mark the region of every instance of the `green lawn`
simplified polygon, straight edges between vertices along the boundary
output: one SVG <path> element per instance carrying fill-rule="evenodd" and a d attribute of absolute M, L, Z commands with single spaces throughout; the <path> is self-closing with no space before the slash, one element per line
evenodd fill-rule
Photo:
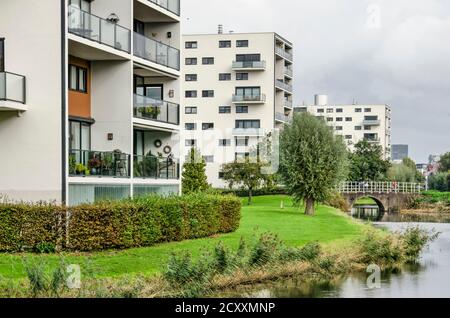
<path fill-rule="evenodd" d="M 238 246 L 241 236 L 253 241 L 262 232 L 270 232 L 278 234 L 281 239 L 291 246 L 300 246 L 311 241 L 319 241 L 329 248 L 345 244 L 359 236 L 366 226 L 355 221 L 336 210 L 328 207 L 321 206 L 317 209 L 317 214 L 313 217 L 303 215 L 303 209 L 294 208 L 290 199 L 284 196 L 255 197 L 253 206 L 246 206 L 243 199 L 244 204 L 240 229 L 234 233 L 211 238 L 163 244 L 147 248 L 134 249 L 123 251 L 112 251 L 88 254 L 64 254 L 65 260 L 71 264 L 79 264 L 82 268 L 82 272 L 94 273 L 98 277 L 114 277 L 131 274 L 140 274 L 151 275 L 161 272 L 171 252 L 190 251 L 194 256 L 198 256 L 201 250 L 212 246 L 221 240 L 227 245 L 234 248 Z M 25 277 L 22 264 L 23 259 L 31 255 L 12 255 L 0 254 L 0 278 L 12 278 L 16 279 Z M 59 257 L 55 255 L 35 256 L 42 257 L 51 265 L 59 262 Z M 285 209 L 280 208 L 280 201 L 284 201 Z"/>
<path fill-rule="evenodd" d="M 377 203 L 371 198 L 362 198 L 358 200 L 357 199 L 356 205 L 377 205 Z"/>

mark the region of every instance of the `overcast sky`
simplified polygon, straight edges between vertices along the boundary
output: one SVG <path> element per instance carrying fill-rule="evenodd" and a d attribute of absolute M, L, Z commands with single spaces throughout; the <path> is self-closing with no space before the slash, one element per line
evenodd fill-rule
<path fill-rule="evenodd" d="M 443 0 L 234 0 L 181 0 L 183 8 L 183 33 L 217 33 L 217 24 L 223 24 L 225 32 L 276 32 L 293 42 L 295 53 L 295 102 L 299 105 L 304 101 L 311 104 L 315 93 L 327 94 L 331 103 L 339 104 L 350 103 L 355 99 L 362 104 L 389 104 L 393 111 L 393 130 L 392 143 L 410 144 L 410 157 L 420 162 L 426 162 L 429 154 L 439 154 L 450 150 L 450 1 Z"/>

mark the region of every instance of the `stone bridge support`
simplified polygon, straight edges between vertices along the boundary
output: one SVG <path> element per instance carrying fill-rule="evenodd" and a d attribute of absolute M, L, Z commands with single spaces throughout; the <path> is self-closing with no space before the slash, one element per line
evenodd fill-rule
<path fill-rule="evenodd" d="M 359 192 L 361 193 L 342 193 L 342 195 L 346 200 L 352 209 L 354 205 L 359 199 L 366 198 L 371 198 L 376 202 L 379 207 L 381 212 L 390 214 L 393 213 L 397 213 L 401 212 L 401 210 L 406 208 L 409 202 L 417 196 L 417 194 L 399 193 L 388 193 L 382 194 Z"/>

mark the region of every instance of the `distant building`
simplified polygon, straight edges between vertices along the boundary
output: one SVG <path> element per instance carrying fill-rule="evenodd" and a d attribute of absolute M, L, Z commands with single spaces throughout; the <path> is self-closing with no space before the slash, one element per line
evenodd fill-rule
<path fill-rule="evenodd" d="M 387 105 L 362 105 L 357 103 L 340 105 L 332 104 L 328 104 L 328 96 L 324 95 L 316 95 L 314 105 L 306 105 L 295 107 L 294 112 L 299 113 L 304 112 L 308 112 L 319 118 L 325 120 L 334 130 L 336 134 L 343 136 L 350 151 L 353 151 L 356 144 L 362 140 L 366 140 L 370 143 L 376 144 L 381 146 L 383 150 L 384 158 L 387 159 L 391 158 L 391 108 Z"/>
<path fill-rule="evenodd" d="M 391 158 L 393 162 L 401 162 L 401 161 L 409 156 L 409 146 L 407 145 L 392 145 L 392 158 Z"/>

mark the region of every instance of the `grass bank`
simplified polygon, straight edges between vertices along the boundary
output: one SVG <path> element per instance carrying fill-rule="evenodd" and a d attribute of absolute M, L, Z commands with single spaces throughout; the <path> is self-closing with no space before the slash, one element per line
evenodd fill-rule
<path fill-rule="evenodd" d="M 237 249 L 242 237 L 250 242 L 257 240 L 260 233 L 269 232 L 276 234 L 287 246 L 296 247 L 302 246 L 309 242 L 316 241 L 320 243 L 326 251 L 347 246 L 361 235 L 368 226 L 355 221 L 335 209 L 325 206 L 318 206 L 316 216 L 310 217 L 303 215 L 302 208 L 293 207 L 292 202 L 288 196 L 267 196 L 265 197 L 256 197 L 253 206 L 246 206 L 243 198 L 244 204 L 241 223 L 239 230 L 230 234 L 195 240 L 162 244 L 146 248 L 139 248 L 121 251 L 108 251 L 96 253 L 66 253 L 62 255 L 67 263 L 80 265 L 83 273 L 89 273 L 98 278 L 107 278 L 116 279 L 121 277 L 142 275 L 147 277 L 151 277 L 161 273 L 164 270 L 171 253 L 190 251 L 194 259 L 198 258 L 203 249 L 211 249 L 219 242 L 232 249 Z M 26 274 L 23 263 L 25 259 L 31 257 L 45 261 L 49 267 L 56 266 L 60 261 L 60 255 L 0 254 L 0 278 L 19 280 L 26 278 Z M 282 201 L 285 209 L 280 208 Z"/>

